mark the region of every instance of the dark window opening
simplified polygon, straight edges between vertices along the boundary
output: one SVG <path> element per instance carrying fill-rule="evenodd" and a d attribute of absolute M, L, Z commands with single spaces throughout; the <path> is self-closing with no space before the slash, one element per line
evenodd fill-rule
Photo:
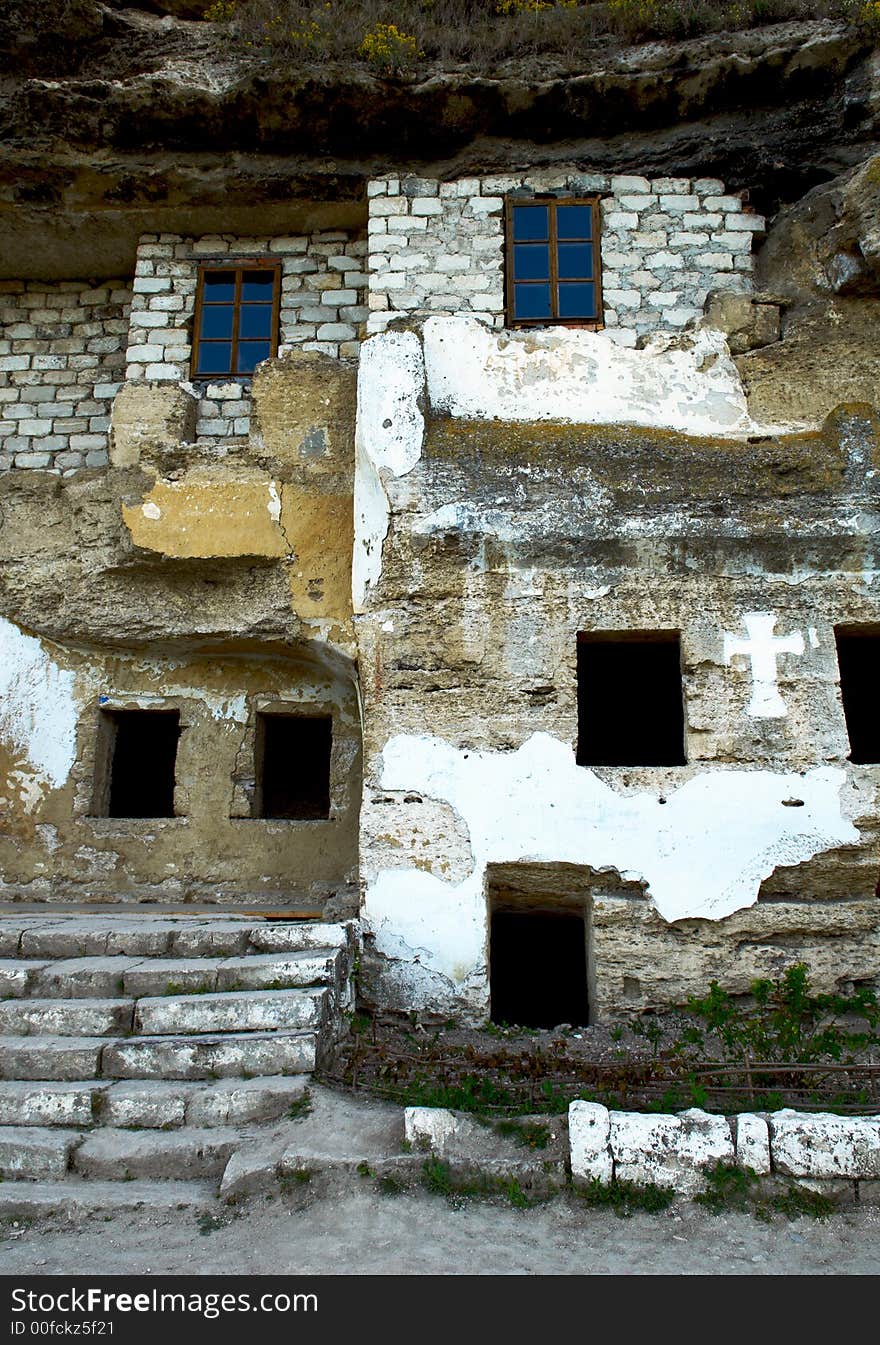
<path fill-rule="evenodd" d="M 507 317 L 509 325 L 550 324 L 597 327 L 603 323 L 601 290 L 598 198 L 566 200 L 508 198 L 506 205 L 506 247 Z"/>
<path fill-rule="evenodd" d="M 105 816 L 122 818 L 154 818 L 174 816 L 175 765 L 180 729 L 179 710 L 155 711 L 120 711 L 103 711 L 102 716 L 105 741 L 103 794 L 106 806 L 97 810 Z"/>
<path fill-rule="evenodd" d="M 490 938 L 490 1014 L 492 1022 L 539 1028 L 551 1028 L 564 1023 L 574 1026 L 587 1025 L 589 1014 L 587 972 L 586 928 L 584 914 L 565 910 L 544 910 L 537 912 L 497 910 L 491 913 Z"/>
<path fill-rule="evenodd" d="M 330 775 L 332 740 L 332 718 L 328 716 L 301 716 L 267 712 L 257 717 L 255 815 L 262 818 L 311 820 L 330 818 Z"/>
<path fill-rule="evenodd" d="M 277 264 L 253 263 L 236 266 L 205 266 L 200 270 L 197 290 L 192 375 L 201 378 L 230 376 L 251 377 L 258 363 L 275 354 L 277 346 L 280 288 L 280 268 Z"/>
<path fill-rule="evenodd" d="M 579 634 L 577 650 L 578 710 L 577 764 L 592 766 L 673 766 L 685 764 L 685 730 L 679 637 L 674 633 L 660 632 L 632 637 L 594 637 Z"/>
<path fill-rule="evenodd" d="M 850 746 L 849 760 L 857 764 L 880 763 L 880 632 L 873 628 L 866 632 L 835 630 L 842 700 Z"/>

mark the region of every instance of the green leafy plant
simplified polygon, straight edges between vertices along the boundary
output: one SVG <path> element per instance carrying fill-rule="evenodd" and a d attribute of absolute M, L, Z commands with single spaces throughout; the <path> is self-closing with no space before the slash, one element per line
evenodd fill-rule
<path fill-rule="evenodd" d="M 586 1184 L 575 1188 L 577 1197 L 591 1208 L 611 1208 L 619 1217 L 626 1218 L 637 1212 L 656 1214 L 668 1209 L 674 1198 L 674 1191 L 651 1183 L 639 1184 L 624 1180 L 614 1180 L 606 1184 L 594 1178 Z"/>
<path fill-rule="evenodd" d="M 871 1044 L 880 1018 L 880 1007 L 874 992 L 862 986 L 849 995 L 811 994 L 807 965 L 800 963 L 787 967 L 779 980 L 757 979 L 750 986 L 751 1004 L 742 1004 L 713 981 L 705 998 L 690 997 L 686 1009 L 700 1024 L 725 1061 L 751 1062 L 807 1063 L 830 1059 L 838 1062 L 845 1053 Z M 862 1020 L 868 1028 L 857 1031 L 839 1021 L 843 1018 Z M 701 1031 L 690 1036 L 689 1043 L 702 1049 L 704 1043 Z"/>
<path fill-rule="evenodd" d="M 494 1128 L 499 1135 L 512 1138 L 525 1147 L 533 1149 L 545 1149 L 551 1137 L 550 1126 L 532 1122 L 522 1122 L 515 1119 L 504 1119 L 495 1123 Z"/>
<path fill-rule="evenodd" d="M 301 1119 L 309 1115 L 312 1110 L 312 1096 L 309 1089 L 305 1089 L 302 1094 L 289 1105 L 287 1113 L 289 1119 L 296 1120 Z"/>

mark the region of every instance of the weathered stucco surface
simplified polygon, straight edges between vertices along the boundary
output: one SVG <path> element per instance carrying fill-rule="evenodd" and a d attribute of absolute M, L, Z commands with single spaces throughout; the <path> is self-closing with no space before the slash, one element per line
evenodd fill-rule
<path fill-rule="evenodd" d="M 293 353 L 267 367 L 255 381 L 253 437 L 217 454 L 192 442 L 195 400 L 183 388 L 125 387 L 113 407 L 111 470 L 65 478 L 25 471 L 2 480 L 3 621 L 0 672 L 7 690 L 1 717 L 4 818 L 0 835 L 0 896 L 29 901 L 220 903 L 351 913 L 356 905 L 357 819 L 360 789 L 360 729 L 350 612 L 355 373 L 334 359 Z M 125 819 L 96 816 L 99 728 L 102 709 L 179 709 L 181 727 L 172 818 Z M 265 710 L 332 715 L 330 817 L 324 821 L 272 821 L 253 816 L 256 714 Z"/>
<path fill-rule="evenodd" d="M 486 1014 L 489 911 L 500 884 L 528 906 L 566 896 L 585 910 L 589 928 L 592 1010 L 597 1016 L 683 999 L 717 976 L 736 989 L 802 955 L 819 983 L 872 977 L 879 946 L 876 771 L 851 765 L 839 691 L 834 626 L 876 621 L 877 427 L 872 406 L 840 408 L 818 429 L 772 432 L 727 416 L 724 403 L 702 407 L 665 380 L 666 398 L 644 399 L 650 427 L 576 423 L 594 387 L 601 405 L 602 383 L 575 378 L 585 333 L 491 334 L 471 323 L 438 317 L 424 328 L 427 404 L 421 394 L 415 332 L 368 341 L 363 364 L 357 498 L 379 500 L 373 514 L 357 512 L 357 544 L 369 558 L 358 625 L 365 718 L 365 788 L 360 837 L 371 996 L 381 1005 Z M 680 631 L 687 766 L 586 768 L 574 764 L 578 727 L 575 662 L 578 632 Z M 406 409 L 426 405 L 425 426 Z M 706 378 L 693 360 L 692 387 Z M 620 380 L 638 376 L 621 363 Z"/>

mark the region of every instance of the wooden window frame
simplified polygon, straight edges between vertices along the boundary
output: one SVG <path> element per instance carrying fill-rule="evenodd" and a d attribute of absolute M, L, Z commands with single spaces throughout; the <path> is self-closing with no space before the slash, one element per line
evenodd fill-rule
<path fill-rule="evenodd" d="M 241 308 L 241 293 L 242 275 L 243 271 L 264 270 L 274 273 L 269 358 L 274 358 L 277 353 L 279 343 L 282 264 L 279 260 L 264 258 L 221 257 L 206 259 L 199 263 L 197 282 L 191 364 L 191 379 L 203 382 L 216 382 L 224 380 L 251 380 L 254 373 L 198 373 L 204 288 L 204 278 L 207 273 L 222 270 L 235 272 L 235 291 L 233 299 L 232 366 L 237 365 L 239 341 L 238 327 Z"/>
<path fill-rule="evenodd" d="M 507 328 L 555 326 L 593 330 L 604 330 L 604 305 L 602 285 L 600 196 L 566 197 L 550 194 L 536 194 L 528 197 L 510 196 L 505 198 L 504 226 L 505 234 L 504 256 L 505 262 L 505 319 Z M 549 238 L 551 305 L 558 306 L 558 248 L 556 208 L 560 206 L 590 206 L 592 210 L 593 228 L 593 266 L 597 317 L 593 318 L 570 318 L 555 316 L 539 318 L 515 318 L 513 212 L 515 207 L 528 205 L 549 205 Z"/>

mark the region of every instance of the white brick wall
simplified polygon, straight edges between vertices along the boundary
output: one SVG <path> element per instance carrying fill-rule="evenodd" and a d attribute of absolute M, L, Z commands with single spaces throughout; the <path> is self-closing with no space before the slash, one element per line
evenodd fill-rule
<path fill-rule="evenodd" d="M 752 284 L 752 239 L 764 226 L 763 218 L 747 212 L 739 196 L 725 194 L 723 184 L 715 179 L 653 179 L 630 175 L 536 173 L 523 175 L 496 175 L 445 183 L 412 177 L 377 179 L 369 184 L 368 331 L 383 331 L 395 317 L 442 313 L 474 315 L 496 328 L 504 327 L 504 199 L 506 195 L 551 192 L 602 196 L 602 263 L 605 325 L 609 335 L 621 345 L 632 346 L 651 332 L 679 330 L 701 314 L 710 290 L 749 291 Z"/>
<path fill-rule="evenodd" d="M 110 407 L 123 378 L 131 291 L 129 281 L 117 280 L 96 284 L 85 281 L 53 282 L 0 281 L 0 471 L 15 467 L 49 469 L 66 475 L 82 467 L 106 466 Z"/>
<path fill-rule="evenodd" d="M 306 236 L 247 238 L 215 235 L 197 239 L 168 235 L 143 235 L 138 248 L 126 378 L 133 381 L 184 381 L 200 394 L 197 428 L 199 438 L 246 436 L 251 410 L 249 379 L 200 379 L 191 383 L 192 326 L 199 264 L 205 260 L 262 257 L 277 258 L 282 268 L 279 354 L 295 347 L 339 357 L 356 357 L 367 316 L 365 271 L 366 242 L 343 231 L 327 231 Z"/>

